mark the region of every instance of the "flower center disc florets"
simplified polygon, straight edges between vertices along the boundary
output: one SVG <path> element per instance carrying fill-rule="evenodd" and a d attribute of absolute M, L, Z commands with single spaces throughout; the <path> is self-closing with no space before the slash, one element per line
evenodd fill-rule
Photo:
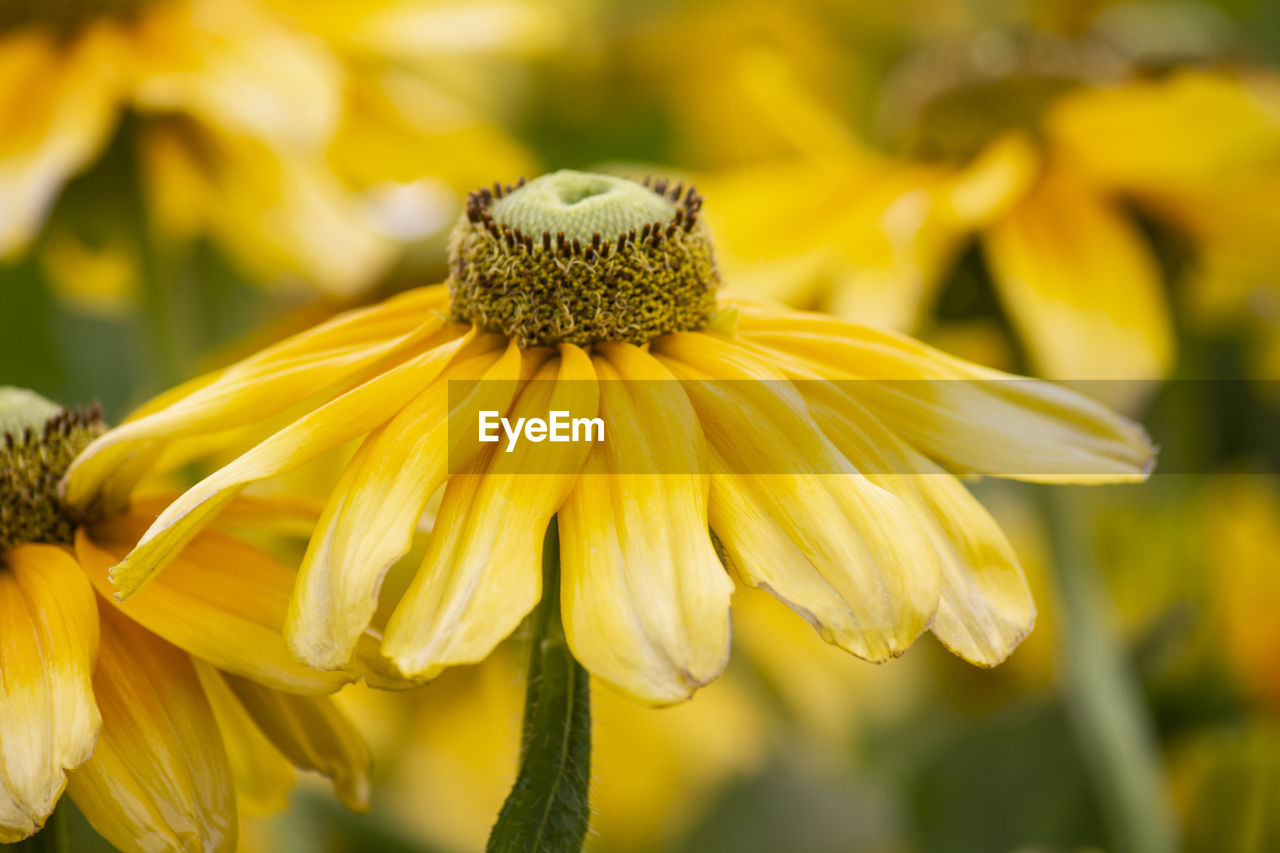
<path fill-rule="evenodd" d="M 0 432 L 4 433 L 0 447 L 0 552 L 19 544 L 34 543 L 72 543 L 77 522 L 69 513 L 58 496 L 59 483 L 76 455 L 105 429 L 98 406 L 85 410 L 62 409 L 33 393 L 20 389 L 0 387 Z"/>
<path fill-rule="evenodd" d="M 703 328 L 713 311 L 719 278 L 709 232 L 699 215 L 703 200 L 693 187 L 664 180 L 636 182 L 607 175 L 562 171 L 512 185 L 496 185 L 470 194 L 465 213 L 450 238 L 450 287 L 454 319 L 508 335 L 521 346 L 553 345 L 562 342 L 583 345 L 608 340 L 641 344 L 666 333 Z"/>

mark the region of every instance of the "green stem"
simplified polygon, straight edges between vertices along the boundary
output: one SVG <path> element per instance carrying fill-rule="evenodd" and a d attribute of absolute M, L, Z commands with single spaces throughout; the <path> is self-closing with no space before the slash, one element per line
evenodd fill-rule
<path fill-rule="evenodd" d="M 1172 853 L 1180 848 L 1171 802 L 1164 784 L 1155 736 L 1134 676 L 1105 607 L 1106 597 L 1090 555 L 1089 538 L 1075 494 L 1054 487 L 1038 487 L 1040 505 L 1052 547 L 1059 638 L 1066 702 L 1080 747 L 1097 787 L 1117 853 Z"/>
<path fill-rule="evenodd" d="M 532 648 L 528 676 L 519 771 L 514 786 L 503 806 L 486 848 L 489 853 L 578 853 L 584 842 L 589 819 L 588 790 L 590 775 L 590 704 L 587 672 L 574 659 L 567 645 L 560 614 L 558 523 L 553 519 L 545 537 L 543 557 L 543 599 L 532 618 Z"/>
<path fill-rule="evenodd" d="M 180 318 L 174 298 L 175 281 L 167 274 L 149 210 L 146 188 L 147 175 L 142 161 L 143 153 L 137 117 L 127 116 L 122 121 L 117 146 L 122 182 L 123 208 L 134 243 L 143 322 L 147 344 L 147 369 L 141 373 L 158 388 L 167 388 L 186 378 L 185 349 L 180 339 Z"/>

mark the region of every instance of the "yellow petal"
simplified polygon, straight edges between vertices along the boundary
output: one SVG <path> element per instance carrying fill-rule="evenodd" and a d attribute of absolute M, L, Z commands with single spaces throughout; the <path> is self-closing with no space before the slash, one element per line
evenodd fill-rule
<path fill-rule="evenodd" d="M 75 37 L 64 41 L 37 28 L 20 29 L 0 38 L 0 126 L 5 127 L 0 139 L 0 258 L 13 254 L 34 236 L 65 182 L 97 155 L 115 122 L 121 93 L 117 63 L 123 50 L 112 26 L 89 26 Z"/>
<path fill-rule="evenodd" d="M 1154 465 L 1155 451 L 1142 428 L 1088 397 L 1050 383 L 1017 377 L 959 360 L 907 337 L 822 316 L 739 301 L 739 329 L 746 339 L 777 352 L 799 357 L 825 378 L 847 380 L 840 385 L 889 429 L 919 451 L 954 470 L 1044 482 L 1122 482 L 1143 480 Z"/>
<path fill-rule="evenodd" d="M 852 464 L 867 475 L 868 479 L 901 499 L 924 523 L 938 558 L 941 576 L 938 610 L 931 625 L 932 632 L 952 651 L 971 663 L 988 667 L 1003 662 L 1034 625 L 1035 609 L 1027 581 L 1010 544 L 992 517 L 959 481 L 909 447 L 836 386 L 806 377 L 801 386 L 816 422 Z"/>
<path fill-rule="evenodd" d="M 184 203 L 199 205 L 176 220 L 173 236 L 178 238 L 198 227 L 209 232 L 254 280 L 270 284 L 299 279 L 335 297 L 349 299 L 368 288 L 393 260 L 396 248 L 389 238 L 376 230 L 373 212 L 339 180 L 321 151 L 280 151 L 256 140 L 205 130 L 197 150 L 168 126 L 150 128 L 144 139 L 150 205 L 161 211 L 180 209 Z"/>
<path fill-rule="evenodd" d="M 562 597 L 566 637 L 576 658 L 592 673 L 642 702 L 658 705 L 681 701 L 722 673 L 729 656 L 729 602 L 733 587 L 708 537 L 707 500 L 709 485 L 702 434 L 693 410 L 675 378 L 645 351 L 627 344 L 599 344 L 593 362 L 600 381 L 600 415 L 608 427 L 604 443 L 593 444 L 586 466 L 559 515 Z"/>
<path fill-rule="evenodd" d="M 103 721 L 101 736 L 91 758 L 71 774 L 67 791 L 93 828 L 113 845 L 128 851 L 234 851 L 237 823 L 232 778 L 222 740 L 190 658 L 102 602 L 100 608 L 102 643 L 93 682 Z"/>
<path fill-rule="evenodd" d="M 1124 380 L 1093 385 L 1112 403 L 1141 396 L 1149 380 L 1164 376 L 1172 359 L 1172 333 L 1159 266 L 1136 226 L 1079 175 L 1060 170 L 1050 173 L 1023 202 L 985 232 L 984 246 L 999 296 L 1041 374 L 1054 379 Z"/>
<path fill-rule="evenodd" d="M 378 589 L 387 570 L 409 550 L 416 527 L 430 497 L 444 481 L 450 467 L 450 424 L 475 423 L 475 416 L 450 411 L 450 381 L 478 381 L 486 391 L 497 391 L 504 399 L 492 400 L 486 408 L 507 409 L 521 366 L 519 347 L 512 345 L 452 366 L 384 427 L 370 435 L 347 466 L 317 526 L 301 566 L 286 631 L 293 653 L 315 666 L 333 669 L 347 664 L 357 642 L 376 611 Z"/>
<path fill-rule="evenodd" d="M 1242 81 L 1228 74 L 1189 70 L 1100 90 L 1084 90 L 1057 105 L 1046 120 L 1050 141 L 1063 155 L 1109 185 L 1158 195 L 1195 189 L 1211 190 L 1224 180 L 1256 172 L 1260 165 L 1273 163 L 1280 150 L 1280 110 Z"/>
<path fill-rule="evenodd" d="M 253 816 L 265 816 L 281 812 L 287 808 L 296 775 L 292 766 L 259 729 L 214 667 L 199 661 L 192 661 L 222 737 L 234 783 L 238 807 L 241 813 Z"/>
<path fill-rule="evenodd" d="M 411 395 L 433 380 L 471 337 L 470 330 L 464 335 L 419 354 L 348 392 L 283 429 L 242 456 L 201 481 L 162 513 L 129 555 L 112 571 L 112 579 L 122 596 L 131 595 L 168 562 L 184 544 L 247 484 L 286 472 L 383 424 L 402 408 Z"/>
<path fill-rule="evenodd" d="M 214 520 L 214 524 L 227 531 L 266 532 L 305 537 L 314 529 L 324 505 L 310 497 L 295 495 L 245 495 L 241 494 L 227 504 Z M 179 496 L 181 492 L 164 492 L 131 498 L 127 515 L 144 518 L 155 518 Z"/>
<path fill-rule="evenodd" d="M 985 227 L 1012 208 L 1034 184 L 1039 164 L 1039 158 L 1031 142 L 1019 134 L 1009 134 L 999 138 L 984 148 L 975 159 L 948 181 L 943 209 L 958 222 L 973 228 Z"/>
<path fill-rule="evenodd" d="M 748 584 L 766 589 L 806 618 L 828 641 L 866 659 L 880 662 L 903 653 L 928 625 L 938 605 L 939 581 L 937 561 L 922 524 L 905 504 L 861 475 L 822 434 L 798 393 L 778 371 L 742 347 L 708 334 L 680 333 L 657 340 L 652 348 L 674 375 L 683 380 L 712 450 L 713 476 L 710 506 L 711 527 L 724 545 L 732 566 Z"/>
<path fill-rule="evenodd" d="M 589 446 L 582 442 L 526 444 L 512 454 L 492 447 L 476 460 L 475 472 L 454 475 L 448 483 L 424 562 L 389 621 L 382 650 L 407 676 L 431 676 L 445 666 L 478 662 L 516 628 L 541 597 L 541 546 L 549 522 L 562 505 L 584 463 Z M 576 416 L 593 417 L 599 405 L 591 361 L 580 349 L 565 344 L 558 359 L 545 363 L 517 400 L 508 418 L 547 417 L 550 410 L 572 411 Z"/>
<path fill-rule="evenodd" d="M 133 94 L 135 106 L 144 112 L 187 113 L 207 124 L 230 132 L 296 146 L 325 142 L 335 127 L 341 107 L 342 73 L 334 57 L 319 44 L 274 23 L 250 4 L 219 4 L 189 3 L 158 6 L 150 11 L 132 28 L 131 67 L 137 79 Z"/>
<path fill-rule="evenodd" d="M 148 526 L 145 517 L 120 517 L 77 532 L 76 551 L 84 570 L 100 593 L 126 615 L 169 642 L 219 668 L 251 677 L 280 689 L 309 693 L 331 693 L 353 677 L 343 673 L 313 670 L 295 660 L 289 652 L 282 631 L 294 575 L 261 550 L 225 534 L 208 529 L 195 536 L 157 580 L 124 602 L 116 602 L 108 573 Z"/>
<path fill-rule="evenodd" d="M 242 678 L 223 674 L 227 685 L 266 737 L 299 769 L 317 771 L 332 781 L 335 791 L 346 806 L 355 811 L 367 811 L 370 788 L 370 753 L 361 736 L 329 698 L 299 696 L 279 692 Z"/>
<path fill-rule="evenodd" d="M 526 174 L 539 170 L 532 156 L 520 142 L 462 98 L 442 87 L 440 83 L 408 68 L 381 68 L 374 74 L 357 74 L 349 82 L 343 121 L 330 149 L 335 167 L 354 184 L 376 188 L 381 184 L 403 192 L 417 192 L 421 207 L 409 218 L 390 218 L 384 224 L 398 226 L 386 232 L 393 235 L 417 237 L 450 227 L 459 201 L 455 190 L 487 184 L 495 174 Z"/>
<path fill-rule="evenodd" d="M 372 308 L 349 312 L 270 347 L 225 370 L 197 378 L 155 398 L 123 424 L 92 443 L 76 460 L 65 479 L 66 500 L 74 507 L 84 509 L 143 450 L 181 436 L 222 431 L 267 418 L 318 395 L 327 401 L 372 366 L 419 344 L 441 329 L 442 321 L 437 311 L 445 288 L 423 288 Z M 125 476 L 124 492 L 133 485 L 131 476 Z"/>
<path fill-rule="evenodd" d="M 98 648 L 99 632 L 94 594 L 74 560 L 59 546 L 25 545 L 0 554 L 0 708 L 0 842 L 11 843 L 24 838 L 43 825 L 66 785 L 66 772 L 85 761 L 93 750 L 101 722 L 90 680 Z"/>

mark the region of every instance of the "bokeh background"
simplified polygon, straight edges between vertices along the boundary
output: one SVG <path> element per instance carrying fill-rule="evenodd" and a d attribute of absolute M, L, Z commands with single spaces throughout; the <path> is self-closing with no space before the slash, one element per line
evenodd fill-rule
<path fill-rule="evenodd" d="M 741 590 L 730 671 L 683 706 L 654 712 L 595 691 L 592 851 L 924 853 L 1085 850 L 1257 853 L 1280 850 L 1280 289 L 1280 6 L 1269 0 L 1081 2 L 811 0 L 667 2 L 611 0 L 5 0 L 0 12 L 0 384 L 27 386 L 68 405 L 100 401 L 113 422 L 154 393 L 349 307 L 444 277 L 446 237 L 468 189 L 564 167 L 693 178 L 706 195 L 727 286 L 913 333 L 950 352 L 1004 369 L 1070 381 L 1146 422 L 1162 448 L 1161 466 L 1147 485 L 1044 493 L 1029 485 L 973 483 L 1015 542 L 1041 611 L 1036 630 L 1001 668 L 977 671 L 925 638 L 902 659 L 880 668 L 844 656 L 762 593 Z M 288 803 L 245 803 L 245 850 L 458 852 L 479 849 L 515 774 L 525 656 L 518 636 L 490 660 L 403 694 L 351 688 L 342 695 L 377 754 L 372 812 L 355 817 L 305 779 Z M 76 850 L 100 844 L 77 823 Z"/>

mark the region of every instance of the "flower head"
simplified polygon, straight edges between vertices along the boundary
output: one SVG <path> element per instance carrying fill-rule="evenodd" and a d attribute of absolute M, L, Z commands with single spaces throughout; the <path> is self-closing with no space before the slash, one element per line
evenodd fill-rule
<path fill-rule="evenodd" d="M 1005 658 L 1031 625 L 1035 612 L 1015 557 L 992 519 L 948 470 L 1065 482 L 1140 480 L 1152 464 L 1153 450 L 1141 428 L 1066 390 L 969 365 L 901 336 L 756 301 L 724 297 L 709 303 L 718 279 L 693 191 L 562 173 L 477 197 L 455 233 L 452 279 L 343 316 L 166 394 L 87 449 L 65 481 L 69 504 L 87 509 L 119 492 L 162 457 L 171 464 L 233 443 L 247 425 L 279 425 L 273 434 L 190 489 L 165 510 L 111 575 L 122 596 L 142 595 L 180 548 L 246 487 L 355 440 L 360 442 L 329 500 L 300 569 L 287 627 L 292 649 L 313 666 L 342 667 L 372 639 L 389 667 L 410 678 L 429 678 L 446 667 L 481 660 L 523 620 L 541 597 L 540 544 L 551 520 L 559 523 L 563 620 L 569 647 L 588 670 L 637 699 L 658 705 L 682 700 L 721 672 L 728 656 L 732 579 L 770 591 L 836 645 L 874 662 L 901 655 L 926 628 L 968 661 L 990 666 Z M 474 441 L 477 412 L 494 409 L 515 422 L 559 409 L 604 421 L 605 441 L 537 444 L 540 452 L 511 453 Z M 378 614 L 380 580 L 408 551 L 427 501 L 443 485 L 443 497 L 421 566 L 386 618 Z M 659 208 L 671 218 L 644 227 Z"/>
<path fill-rule="evenodd" d="M 75 454 L 104 429 L 97 411 L 71 412 L 19 389 L 0 388 L 0 426 L 5 434 L 0 459 L 0 605 L 5 630 L 0 645 L 0 842 L 14 842 L 39 831 L 65 789 L 95 829 L 123 851 L 165 849 L 234 850 L 238 809 L 280 808 L 293 778 L 291 765 L 328 774 L 345 803 L 360 808 L 367 796 L 367 751 L 353 728 L 324 696 L 350 679 L 344 673 L 309 670 L 289 657 L 281 633 L 290 573 L 263 552 L 223 532 L 208 529 L 190 543 L 163 582 L 125 605 L 114 603 L 106 573 L 154 517 L 142 500 L 125 513 L 84 515 L 59 502 L 56 487 Z"/>
<path fill-rule="evenodd" d="M 1183 277 L 1197 299 L 1197 314 L 1237 311 L 1276 278 L 1274 242 L 1265 236 L 1275 219 L 1274 188 L 1280 131 L 1272 85 L 1263 74 L 1227 69 L 1177 69 L 1153 78 L 1098 40 L 988 32 L 958 47 L 926 49 L 889 79 L 882 94 L 887 128 L 898 144 L 883 151 L 863 142 L 786 69 L 769 66 L 772 97 L 750 100 L 758 121 L 777 127 L 803 126 L 790 155 L 722 174 L 703 184 L 723 203 L 710 211 L 727 275 L 752 292 L 822 308 L 852 320 L 902 330 L 926 326 L 959 259 L 976 245 L 999 302 L 1037 374 L 1056 379 L 1161 379 L 1173 364 L 1175 344 L 1167 286 Z M 1164 267 L 1166 242 L 1151 239 L 1156 234 L 1186 239 L 1196 261 L 1182 276 Z M 795 206 L 777 206 L 761 188 L 792 187 Z"/>

